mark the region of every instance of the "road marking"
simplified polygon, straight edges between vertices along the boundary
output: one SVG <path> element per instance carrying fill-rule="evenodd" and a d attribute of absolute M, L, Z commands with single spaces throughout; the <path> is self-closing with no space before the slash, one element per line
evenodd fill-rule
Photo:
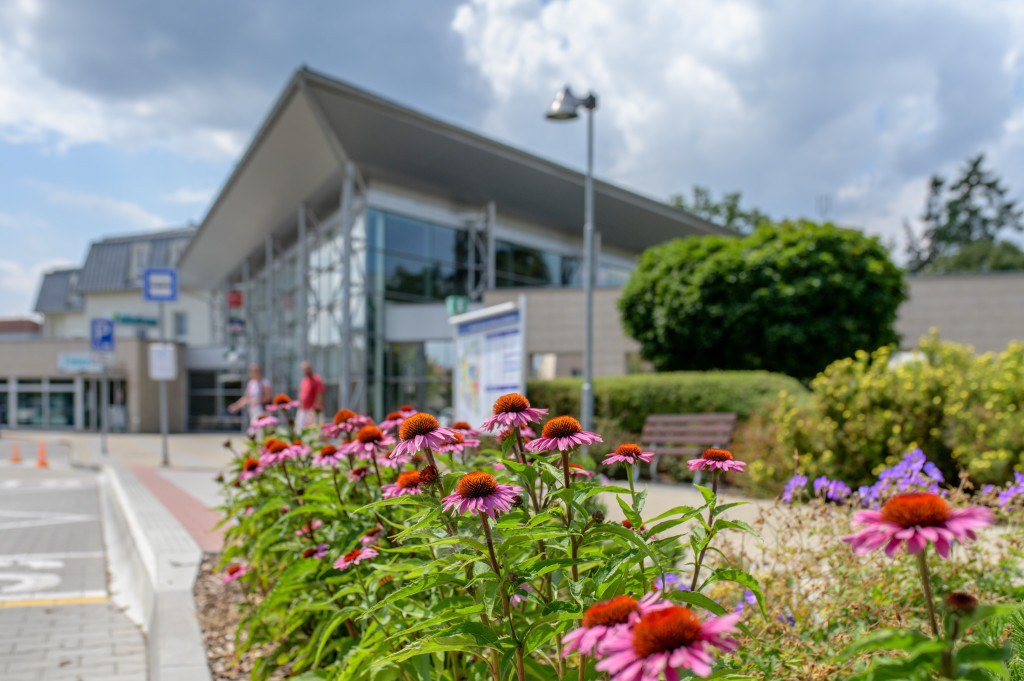
<path fill-rule="evenodd" d="M 13 561 L 20 562 L 42 560 L 57 560 L 103 558 L 104 554 L 103 551 L 79 551 L 77 552 L 43 553 L 21 554 L 0 554 L 0 565 L 5 561 Z"/>
<path fill-rule="evenodd" d="M 92 591 L 54 593 L 19 599 L 0 597 L 0 608 L 34 607 L 99 603 L 109 602 L 109 596 L 104 592 L 96 590 Z"/>
<path fill-rule="evenodd" d="M 94 515 L 70 513 L 35 511 L 17 511 L 0 509 L 0 517 L 21 518 L 21 520 L 12 520 L 8 522 L 0 522 L 0 530 L 18 529 L 56 525 L 64 525 L 76 522 L 86 522 L 98 518 Z"/>
<path fill-rule="evenodd" d="M 52 589 L 60 584 L 61 580 L 59 575 L 48 573 L 8 572 L 9 573 L 0 572 L 0 582 L 9 581 L 14 581 L 14 584 L 0 587 L 0 596 L 13 594 L 24 595 Z"/>

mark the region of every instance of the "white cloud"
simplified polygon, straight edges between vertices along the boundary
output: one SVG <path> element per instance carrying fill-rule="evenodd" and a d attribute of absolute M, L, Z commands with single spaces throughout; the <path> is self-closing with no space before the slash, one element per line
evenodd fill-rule
<path fill-rule="evenodd" d="M 18 316 L 22 317 L 33 308 L 42 274 L 53 269 L 72 266 L 69 260 L 57 258 L 51 258 L 29 264 L 13 259 L 0 259 L 0 289 L 4 294 L 0 299 L 0 317 Z"/>
<path fill-rule="evenodd" d="M 110 197 L 61 189 L 42 183 L 30 181 L 27 183 L 42 190 L 49 201 L 74 207 L 98 216 L 110 218 L 144 229 L 158 229 L 168 226 L 168 221 L 136 204 L 131 202 Z"/>
<path fill-rule="evenodd" d="M 215 189 L 202 189 L 180 188 L 172 192 L 166 194 L 161 197 L 162 200 L 174 203 L 187 204 L 194 204 L 205 205 L 209 203 L 215 194 Z"/>

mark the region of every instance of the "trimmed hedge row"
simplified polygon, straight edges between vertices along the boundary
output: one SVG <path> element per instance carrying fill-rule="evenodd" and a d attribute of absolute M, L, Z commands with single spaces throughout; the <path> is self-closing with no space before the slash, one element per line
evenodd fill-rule
<path fill-rule="evenodd" d="M 763 406 L 776 402 L 783 390 L 792 395 L 806 394 L 806 390 L 796 379 L 780 374 L 763 371 L 725 371 L 721 372 L 672 372 L 595 378 L 595 418 L 628 433 L 639 434 L 648 414 L 700 413 L 707 412 L 735 412 L 742 421 Z M 579 414 L 582 378 L 563 378 L 551 380 L 529 380 L 527 394 L 532 405 L 549 409 L 551 414 Z"/>

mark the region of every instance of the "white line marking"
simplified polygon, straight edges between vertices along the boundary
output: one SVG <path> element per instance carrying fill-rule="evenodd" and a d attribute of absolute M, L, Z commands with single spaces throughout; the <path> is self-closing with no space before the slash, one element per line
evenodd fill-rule
<path fill-rule="evenodd" d="M 64 599 L 87 598 L 102 598 L 108 595 L 105 590 L 81 590 L 79 591 L 47 592 L 42 592 L 38 593 L 9 595 L 0 594 L 0 602 L 11 601 Z"/>
<path fill-rule="evenodd" d="M 18 529 L 56 525 L 63 525 L 76 522 L 84 522 L 97 519 L 95 515 L 53 512 L 0 510 L 0 517 L 20 518 L 24 519 L 7 522 L 0 522 L 0 530 Z"/>
<path fill-rule="evenodd" d="M 105 554 L 101 551 L 79 551 L 77 552 L 43 553 L 25 554 L 0 554 L 0 561 L 8 560 L 17 561 L 48 560 L 57 560 L 80 559 L 103 558 Z"/>
<path fill-rule="evenodd" d="M 16 595 L 20 597 L 27 593 L 35 593 L 58 586 L 62 582 L 59 575 L 48 573 L 22 573 L 16 572 L 6 573 L 0 572 L 0 581 L 14 581 L 15 584 L 0 587 L 0 598 L 4 595 Z"/>

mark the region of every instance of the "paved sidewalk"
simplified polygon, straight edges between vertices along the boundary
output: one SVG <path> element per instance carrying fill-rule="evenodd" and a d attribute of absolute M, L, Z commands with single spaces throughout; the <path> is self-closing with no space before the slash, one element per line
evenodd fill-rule
<path fill-rule="evenodd" d="M 99 507 L 96 473 L 71 470 L 52 457 L 50 470 L 8 464 L 6 459 L 0 460 L 0 677 L 5 681 L 144 681 L 147 677 L 147 661 L 144 637 L 138 627 L 109 601 Z"/>

